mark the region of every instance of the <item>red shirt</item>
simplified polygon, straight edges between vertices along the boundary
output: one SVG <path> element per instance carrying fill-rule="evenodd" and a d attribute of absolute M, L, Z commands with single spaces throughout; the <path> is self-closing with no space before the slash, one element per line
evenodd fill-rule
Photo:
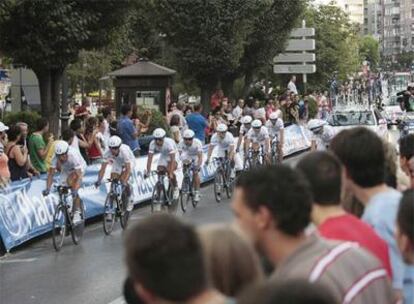
<path fill-rule="evenodd" d="M 350 241 L 358 243 L 361 247 L 365 248 L 380 260 L 391 278 L 392 278 L 392 273 L 387 243 L 378 236 L 376 232 L 368 225 L 356 217 L 350 214 L 345 214 L 345 215 L 329 218 L 318 227 L 319 232 L 324 238 L 346 241 Z"/>

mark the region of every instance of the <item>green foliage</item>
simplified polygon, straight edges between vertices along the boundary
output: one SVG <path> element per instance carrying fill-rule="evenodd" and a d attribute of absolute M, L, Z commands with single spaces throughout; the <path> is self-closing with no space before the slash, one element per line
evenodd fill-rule
<path fill-rule="evenodd" d="M 402 52 L 401 54 L 397 55 L 396 61 L 399 66 L 400 69 L 410 69 L 412 65 L 413 63 L 414 65 L 414 52 L 412 51 L 408 52 Z"/>
<path fill-rule="evenodd" d="M 332 5 L 321 5 L 317 7 L 309 6 L 304 15 L 308 27 L 315 27 L 316 35 L 316 60 L 317 72 L 308 76 L 309 85 L 315 87 L 321 85 L 325 87 L 335 71 L 337 71 L 340 79 L 344 80 L 347 76 L 356 72 L 359 66 L 358 45 L 358 38 L 357 29 L 350 23 L 349 18 L 344 11 L 337 7 Z"/>
<path fill-rule="evenodd" d="M 151 120 L 147 134 L 152 134 L 153 131 L 157 128 L 163 128 L 163 129 L 168 131 L 169 127 L 165 118 L 165 117 L 162 112 L 161 112 L 157 110 L 153 109 L 151 110 L 150 110 L 152 115 Z M 139 118 L 141 122 L 145 123 L 147 118 L 146 112 L 148 110 L 140 106 L 139 114 Z"/>
<path fill-rule="evenodd" d="M 311 119 L 315 118 L 318 112 L 318 106 L 317 102 L 314 98 L 308 97 L 308 107 L 309 119 Z"/>
<path fill-rule="evenodd" d="M 379 43 L 374 37 L 370 36 L 365 36 L 360 38 L 358 43 L 359 45 L 359 52 L 361 60 L 361 63 L 365 60 L 369 61 L 370 63 L 371 68 L 374 69 L 378 66 L 380 59 Z"/>
<path fill-rule="evenodd" d="M 33 132 L 35 130 L 36 124 L 36 123 L 41 116 L 39 113 L 35 112 L 27 111 L 23 111 L 25 112 L 9 112 L 5 113 L 4 122 L 6 125 L 10 126 L 17 123 L 18 122 L 23 122 L 27 123 L 29 128 L 29 132 Z"/>

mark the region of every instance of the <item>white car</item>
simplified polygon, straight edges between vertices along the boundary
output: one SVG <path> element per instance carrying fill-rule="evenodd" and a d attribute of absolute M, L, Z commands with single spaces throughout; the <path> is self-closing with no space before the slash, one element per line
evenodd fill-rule
<path fill-rule="evenodd" d="M 386 141 L 388 141 L 388 133 L 387 120 L 383 118 L 380 112 L 376 108 L 371 109 L 357 108 L 344 108 L 340 109 L 336 108 L 331 114 L 328 119 L 328 123 L 336 130 L 336 134 L 345 129 L 357 127 L 365 127 L 370 129 Z"/>

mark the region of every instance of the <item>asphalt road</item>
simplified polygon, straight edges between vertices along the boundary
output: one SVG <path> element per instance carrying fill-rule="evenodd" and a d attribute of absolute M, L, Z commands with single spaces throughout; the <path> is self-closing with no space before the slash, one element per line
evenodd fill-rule
<path fill-rule="evenodd" d="M 59 303 L 72 304 L 84 303 L 95 304 L 118 304 L 123 303 L 121 296 L 125 270 L 123 262 L 123 233 L 118 223 L 111 236 L 104 236 L 101 221 L 87 226 L 81 245 L 74 246 L 68 236 L 61 251 L 57 253 L 53 250 L 52 240 L 48 237 L 34 242 L 0 259 L 0 304 L 55 304 Z M 184 215 L 179 213 L 180 216 L 197 225 L 208 223 L 232 222 L 232 214 L 230 208 L 229 200 L 224 200 L 219 204 L 215 202 L 212 184 L 202 188 L 202 200 L 196 209 L 189 208 L 188 212 Z M 148 206 L 134 210 L 132 215 L 131 224 L 150 214 Z M 286 160 L 288 164 L 293 165 L 300 159 L 301 155 Z M 392 138 L 398 137 L 393 134 Z"/>

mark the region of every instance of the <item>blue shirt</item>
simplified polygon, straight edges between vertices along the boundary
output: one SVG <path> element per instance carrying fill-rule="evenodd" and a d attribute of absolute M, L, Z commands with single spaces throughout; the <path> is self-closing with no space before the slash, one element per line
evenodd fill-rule
<path fill-rule="evenodd" d="M 402 195 L 401 193 L 391 188 L 389 191 L 377 194 L 371 198 L 366 207 L 362 217 L 362 220 L 371 225 L 381 238 L 385 240 L 389 247 L 389 250 L 393 275 L 393 285 L 394 289 L 404 290 L 405 303 L 414 303 L 414 267 L 406 265 L 404 262 L 398 247 L 395 236 L 396 221 L 399 205 Z"/>
<path fill-rule="evenodd" d="M 195 138 L 199 139 L 202 143 L 205 143 L 205 130 L 208 125 L 206 118 L 199 113 L 192 113 L 187 116 L 186 119 L 188 126 L 189 129 L 193 130 L 195 134 Z"/>
<path fill-rule="evenodd" d="M 128 145 L 132 151 L 135 151 L 140 149 L 139 145 L 138 140 L 134 135 L 137 131 L 137 130 L 132 121 L 129 117 L 125 116 L 122 116 L 118 122 L 118 133 L 124 144 Z"/>

